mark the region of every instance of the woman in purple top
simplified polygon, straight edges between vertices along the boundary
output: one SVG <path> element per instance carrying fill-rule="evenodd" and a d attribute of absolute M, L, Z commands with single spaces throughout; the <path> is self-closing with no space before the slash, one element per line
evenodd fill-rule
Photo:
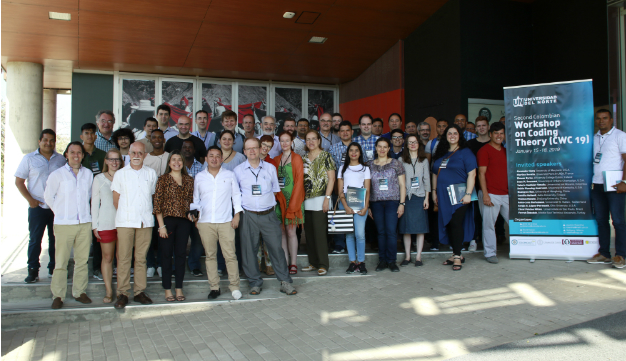
<path fill-rule="evenodd" d="M 376 271 L 381 271 L 388 267 L 392 272 L 398 272 L 399 268 L 396 263 L 397 257 L 397 226 L 398 220 L 404 212 L 405 199 L 406 193 L 404 169 L 401 161 L 389 157 L 391 145 L 387 138 L 381 137 L 375 143 L 377 158 L 369 163 L 371 175 L 371 185 L 370 208 L 378 233 L 379 255 L 379 261 Z"/>

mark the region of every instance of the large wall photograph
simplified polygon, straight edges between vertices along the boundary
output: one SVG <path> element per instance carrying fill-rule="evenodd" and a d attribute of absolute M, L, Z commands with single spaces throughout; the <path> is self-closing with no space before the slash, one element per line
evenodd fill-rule
<path fill-rule="evenodd" d="M 124 79 L 122 82 L 122 122 L 121 127 L 130 127 L 136 135 L 143 131 L 143 125 L 146 118 L 154 116 L 155 102 L 155 80 Z"/>

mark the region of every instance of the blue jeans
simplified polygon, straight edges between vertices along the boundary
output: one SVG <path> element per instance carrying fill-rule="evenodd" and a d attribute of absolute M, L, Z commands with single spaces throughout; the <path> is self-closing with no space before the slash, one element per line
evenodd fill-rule
<path fill-rule="evenodd" d="M 371 209 L 378 233 L 379 261 L 384 261 L 389 263 L 393 262 L 395 263 L 397 259 L 397 229 L 398 217 L 397 210 L 398 212 L 399 201 L 378 201 L 374 202 L 370 202 L 370 209 Z"/>
<path fill-rule="evenodd" d="M 363 216 L 356 214 L 353 215 L 355 232 L 347 234 L 345 234 L 345 239 L 350 262 L 358 261 L 359 263 L 365 261 L 365 225 L 367 218 L 367 213 Z M 340 202 L 338 206 L 339 209 L 343 210 L 344 208 L 343 204 Z M 356 256 L 355 253 L 355 246 L 356 248 Z"/>
<path fill-rule="evenodd" d="M 42 240 L 46 227 L 48 227 L 48 249 L 49 259 L 48 268 L 51 272 L 55 267 L 55 238 L 53 229 L 54 213 L 49 209 L 45 209 L 39 206 L 35 208 L 28 207 L 29 236 L 30 235 L 27 255 L 28 253 L 28 268 L 31 269 L 39 270 L 40 266 L 40 257 L 42 249 Z"/>
<path fill-rule="evenodd" d="M 594 184 L 591 194 L 591 200 L 596 220 L 598 225 L 599 245 L 600 245 L 599 252 L 603 257 L 611 258 L 610 249 L 610 233 L 609 214 L 615 230 L 615 254 L 626 258 L 626 219 L 625 215 L 626 197 L 626 193 L 605 192 L 603 184 Z"/>
<path fill-rule="evenodd" d="M 191 241 L 188 259 L 188 265 L 190 270 L 201 269 L 200 258 L 204 250 L 198 230 L 196 226 L 192 224 L 191 228 L 190 237 Z"/>

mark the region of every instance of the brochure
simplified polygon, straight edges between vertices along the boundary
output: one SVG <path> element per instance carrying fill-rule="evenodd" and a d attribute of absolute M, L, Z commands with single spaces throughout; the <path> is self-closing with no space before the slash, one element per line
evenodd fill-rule
<path fill-rule="evenodd" d="M 613 186 L 622 181 L 623 172 L 621 171 L 603 171 L 604 185 L 604 191 L 607 192 L 615 192 L 616 190 Z"/>
<path fill-rule="evenodd" d="M 447 187 L 448 192 L 452 206 L 457 204 L 462 203 L 462 199 L 465 195 L 467 186 L 466 187 L 466 183 L 461 183 L 457 184 L 454 184 Z M 471 201 L 477 201 L 478 199 L 475 187 L 471 195 Z"/>
<path fill-rule="evenodd" d="M 366 188 L 348 187 L 346 195 L 346 199 L 348 206 L 354 210 L 354 211 L 358 211 L 362 210 L 365 206 Z"/>

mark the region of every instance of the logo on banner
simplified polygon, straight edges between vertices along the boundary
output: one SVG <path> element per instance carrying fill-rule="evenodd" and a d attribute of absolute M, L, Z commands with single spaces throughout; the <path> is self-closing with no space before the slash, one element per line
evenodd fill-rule
<path fill-rule="evenodd" d="M 522 107 L 528 105 L 542 104 L 557 103 L 557 95 L 551 96 L 542 96 L 526 98 L 522 98 L 519 96 L 513 100 L 513 107 Z"/>
<path fill-rule="evenodd" d="M 583 245 L 585 244 L 584 240 L 578 239 L 563 239 L 562 242 L 563 245 Z"/>
<path fill-rule="evenodd" d="M 514 239 L 512 240 L 511 241 L 512 246 L 513 245 L 517 245 L 518 243 L 518 241 Z"/>

